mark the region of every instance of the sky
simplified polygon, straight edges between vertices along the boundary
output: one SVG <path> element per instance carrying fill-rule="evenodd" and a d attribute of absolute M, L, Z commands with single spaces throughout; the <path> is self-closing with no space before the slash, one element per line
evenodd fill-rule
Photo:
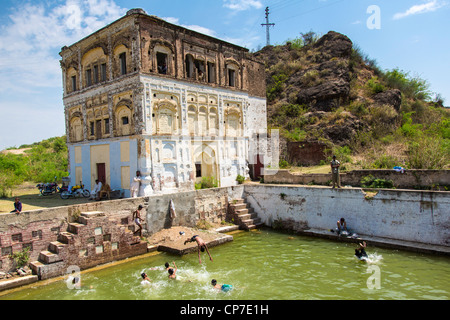
<path fill-rule="evenodd" d="M 302 33 L 312 31 L 319 35 L 323 35 L 332 30 L 346 35 L 383 70 L 399 69 L 425 80 L 430 84 L 430 91 L 441 95 L 446 106 L 450 106 L 450 0 L 216 0 L 31 0 L 0 0 L 0 150 L 10 147 L 18 147 L 65 134 L 62 77 L 59 52 L 63 46 L 68 46 L 125 15 L 130 8 L 142 8 L 150 15 L 155 15 L 172 23 L 257 51 L 266 45 L 266 27 L 261 25 L 266 22 L 264 9 L 269 8 L 270 37 L 270 45 L 284 44 L 288 40 L 300 37 Z"/>

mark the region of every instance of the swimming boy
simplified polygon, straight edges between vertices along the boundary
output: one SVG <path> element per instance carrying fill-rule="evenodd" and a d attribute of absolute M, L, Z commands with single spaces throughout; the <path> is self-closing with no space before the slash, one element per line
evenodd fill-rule
<path fill-rule="evenodd" d="M 194 236 L 184 242 L 185 246 L 187 242 L 192 242 L 196 241 L 198 246 L 198 254 L 199 262 L 201 265 L 201 260 L 200 251 L 203 252 L 206 250 L 209 256 L 211 261 L 213 261 L 213 260 L 210 254 L 207 246 L 204 240 L 199 237 L 198 235 L 194 235 Z"/>
<path fill-rule="evenodd" d="M 366 246 L 366 242 L 364 240 L 363 243 L 359 243 L 359 247 L 355 249 L 355 256 L 356 256 L 361 260 L 363 260 L 368 257 L 367 253 L 365 251 Z"/>
<path fill-rule="evenodd" d="M 168 268 L 169 278 L 170 279 L 176 279 L 176 274 L 177 268 L 174 262 L 173 263 L 173 264 L 175 268 L 176 269 L 172 268 Z"/>
<path fill-rule="evenodd" d="M 232 289 L 232 285 L 226 284 L 221 285 L 217 284 L 217 280 L 216 279 L 212 279 L 211 283 L 212 285 L 215 289 L 222 290 L 224 292 L 226 292 Z"/>
<path fill-rule="evenodd" d="M 141 282 L 142 285 L 146 284 L 150 284 L 151 281 L 150 278 L 148 278 L 147 274 L 143 272 L 142 274 L 141 272 L 141 276 L 143 279 Z"/>

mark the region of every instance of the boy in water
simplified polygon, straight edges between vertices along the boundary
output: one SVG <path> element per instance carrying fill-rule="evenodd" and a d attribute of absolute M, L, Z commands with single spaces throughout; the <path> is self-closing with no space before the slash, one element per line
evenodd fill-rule
<path fill-rule="evenodd" d="M 232 289 L 232 285 L 225 284 L 221 285 L 218 284 L 216 279 L 212 279 L 211 283 L 212 285 L 215 289 L 222 290 L 224 292 L 226 292 Z"/>
<path fill-rule="evenodd" d="M 198 246 L 198 254 L 199 262 L 201 265 L 201 260 L 200 251 L 203 252 L 206 250 L 209 256 L 211 261 L 213 261 L 213 260 L 210 254 L 207 246 L 204 240 L 199 237 L 198 235 L 194 235 L 193 237 L 185 241 L 184 243 L 186 246 L 186 243 L 196 241 Z"/>
<path fill-rule="evenodd" d="M 142 274 L 141 272 L 141 277 L 144 279 L 141 281 L 141 285 L 150 285 L 151 281 L 150 279 L 144 271 Z"/>
<path fill-rule="evenodd" d="M 169 279 L 176 279 L 176 274 L 177 268 L 174 262 L 173 263 L 173 264 L 175 268 L 176 269 L 172 268 L 168 268 L 166 263 L 166 267 L 168 271 L 169 275 Z"/>
<path fill-rule="evenodd" d="M 366 252 L 365 253 L 366 243 L 364 240 L 363 243 L 359 243 L 359 247 L 355 249 L 355 256 L 356 256 L 361 260 L 365 260 L 368 256 Z"/>

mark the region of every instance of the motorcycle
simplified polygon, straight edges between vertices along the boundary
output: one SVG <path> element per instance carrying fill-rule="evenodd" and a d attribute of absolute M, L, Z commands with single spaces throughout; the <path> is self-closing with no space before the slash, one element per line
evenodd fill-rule
<path fill-rule="evenodd" d="M 73 198 L 82 197 L 88 198 L 90 195 L 90 191 L 84 188 L 84 186 L 80 181 L 80 185 L 76 185 L 72 187 L 69 189 L 68 187 L 64 188 L 66 190 L 64 190 L 60 193 L 60 197 L 63 199 L 67 199 L 71 197 Z"/>
<path fill-rule="evenodd" d="M 50 195 L 54 193 L 58 193 L 62 191 L 60 187 L 58 185 L 56 181 L 57 177 L 55 175 L 55 181 L 50 183 L 39 183 L 35 186 L 39 189 L 41 195 L 45 196 Z"/>

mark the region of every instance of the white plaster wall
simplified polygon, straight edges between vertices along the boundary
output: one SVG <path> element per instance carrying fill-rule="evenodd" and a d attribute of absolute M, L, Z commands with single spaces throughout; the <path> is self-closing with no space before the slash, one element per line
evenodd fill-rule
<path fill-rule="evenodd" d="M 391 190 L 380 190 L 376 196 L 369 200 L 365 199 L 363 191 L 357 188 L 334 190 L 327 187 L 307 187 L 260 185 L 245 185 L 245 193 L 248 201 L 266 225 L 271 226 L 273 221 L 278 219 L 289 220 L 306 224 L 309 228 L 324 229 L 335 229 L 337 220 L 344 216 L 351 231 L 361 235 L 373 236 L 440 245 L 450 245 L 450 193 L 446 192 Z"/>

